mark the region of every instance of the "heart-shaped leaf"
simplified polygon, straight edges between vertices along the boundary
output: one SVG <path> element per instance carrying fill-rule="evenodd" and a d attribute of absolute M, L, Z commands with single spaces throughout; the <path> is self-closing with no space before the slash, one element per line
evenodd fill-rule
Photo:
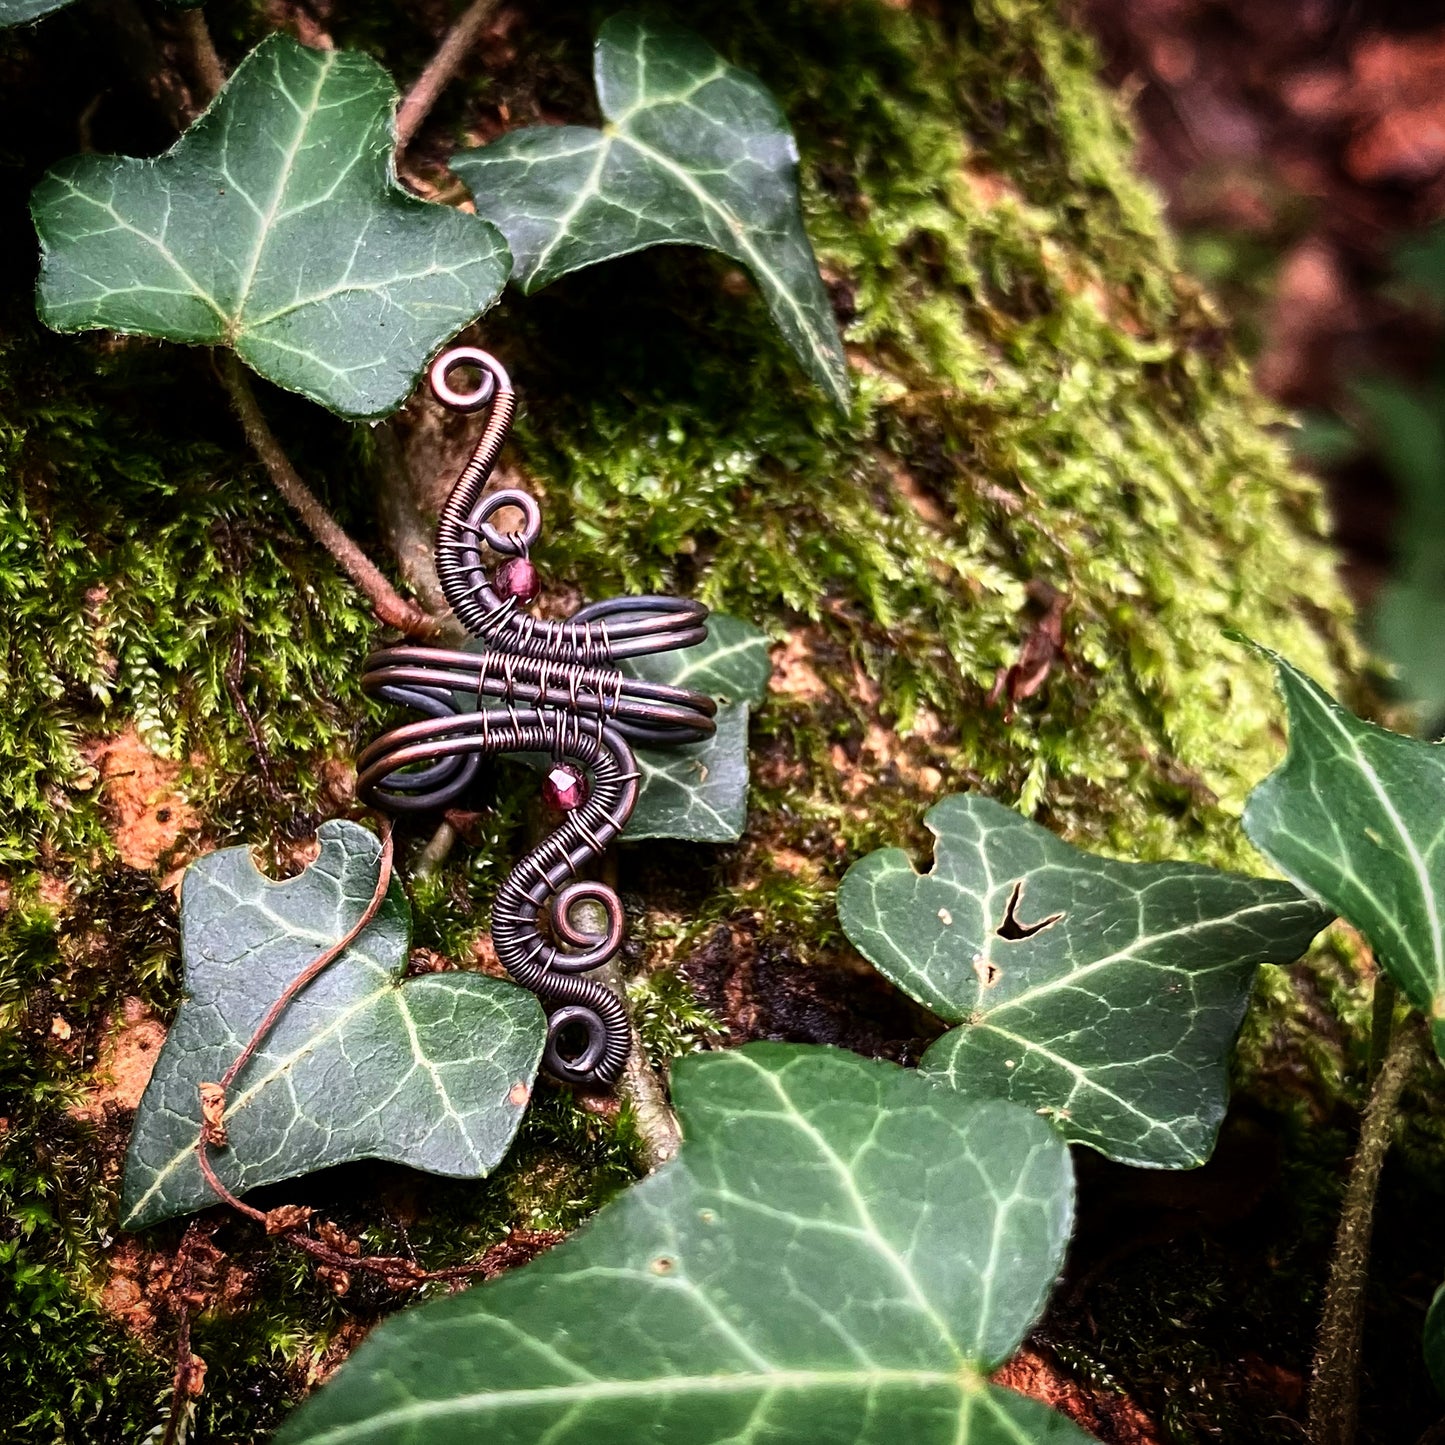
<path fill-rule="evenodd" d="M 624 13 L 605 22 L 597 39 L 594 70 L 599 103 L 608 123 L 601 131 L 577 126 L 523 128 L 509 133 L 482 148 L 458 153 L 450 164 L 472 190 L 479 213 L 496 223 L 510 242 L 522 290 L 531 292 L 572 271 L 659 244 L 685 243 L 713 248 L 749 267 L 782 334 L 813 377 L 843 407 L 849 400 L 849 383 L 841 339 L 803 224 L 797 188 L 797 149 L 785 118 L 769 92 L 754 76 L 728 64 L 699 37 L 685 29 Z"/>
<path fill-rule="evenodd" d="M 737 841 L 746 827 L 749 778 L 748 733 L 750 709 L 764 700 L 771 671 L 766 633 L 748 623 L 714 613 L 708 619 L 708 638 L 691 648 L 624 660 L 619 666 L 626 675 L 703 692 L 719 700 L 715 734 L 702 742 L 674 747 L 635 749 L 641 778 L 637 803 L 622 836 L 629 841 L 664 838 L 721 843 Z M 459 710 L 475 709 L 476 693 L 454 692 Z M 539 771 L 549 766 L 546 754 L 518 755 Z M 464 643 L 464 650 L 480 650 L 486 645 L 475 640 Z"/>
<path fill-rule="evenodd" d="M 27 23 L 40 18 L 69 4 L 72 0 L 0 0 L 0 28 L 7 28 Z"/>
<path fill-rule="evenodd" d="M 448 972 L 407 979 L 410 909 L 396 880 L 380 912 L 349 948 L 294 999 L 231 1086 L 223 1123 L 230 1142 L 209 1155 L 216 1174 L 234 1193 L 350 1160 L 377 1158 L 456 1177 L 483 1177 L 504 1155 L 523 1114 L 546 1034 L 542 1011 L 531 992 L 476 973 Z M 224 849 L 198 860 L 185 873 L 180 896 L 184 997 L 139 1108 L 126 1162 L 121 1215 L 125 1227 L 138 1228 L 216 1201 L 198 1166 L 196 1146 L 201 1124 L 199 1085 L 220 1079 L 277 997 L 320 952 L 341 940 L 364 913 L 377 885 L 380 850 L 376 837 L 354 823 L 332 819 L 319 828 L 320 855 L 301 875 L 279 883 L 262 876 L 245 847 Z"/>
<path fill-rule="evenodd" d="M 1426 1366 L 1437 1392 L 1445 1398 L 1445 1284 L 1437 1289 L 1427 1312 L 1423 1336 L 1423 1350 Z"/>
<path fill-rule="evenodd" d="M 1289 962 L 1300 955 L 1330 916 L 1288 884 L 1179 863 L 1145 864 L 1111 861 L 1077 849 L 1009 809 L 982 796 L 951 796 L 930 810 L 924 821 L 937 840 L 934 868 L 921 875 L 901 849 L 881 850 L 855 863 L 841 883 L 837 912 L 846 935 L 885 976 L 947 1021 L 963 1024 L 928 1049 L 921 1068 L 971 1096 L 1010 1098 L 1050 1117 L 1065 1136 L 1123 1162 L 1152 1167 L 1191 1168 L 1208 1158 L 1226 1107 L 1228 1057 L 1260 962 Z"/>
<path fill-rule="evenodd" d="M 503 238 L 481 218 L 417 199 L 396 185 L 392 161 L 394 85 L 377 62 L 360 53 L 310 50 L 279 33 L 263 41 L 244 61 L 212 105 L 166 154 L 152 161 L 109 156 L 77 156 L 48 172 L 33 194 L 32 209 L 43 249 L 38 304 L 44 322 L 63 332 L 101 327 L 184 342 L 231 345 L 257 372 L 346 416 L 384 415 L 404 401 L 431 352 L 495 301 L 508 276 L 509 256 Z"/>
<path fill-rule="evenodd" d="M 716 612 L 707 616 L 707 639 L 689 648 L 643 655 L 625 660 L 621 665 L 625 672 L 637 678 L 700 691 L 725 703 L 741 703 L 757 707 L 765 699 L 771 675 L 767 635 L 751 623 Z"/>
<path fill-rule="evenodd" d="M 663 838 L 712 843 L 736 842 L 746 828 L 749 779 L 748 752 L 748 706 L 739 702 L 719 705 L 714 735 L 701 742 L 664 749 L 636 749 L 641 779 L 637 804 L 622 836 L 629 841 Z"/>
<path fill-rule="evenodd" d="M 715 614 L 708 618 L 708 638 L 690 649 L 630 659 L 621 666 L 631 676 L 703 692 L 719 700 L 715 733 L 705 741 L 680 747 L 636 750 L 642 778 L 637 805 L 623 836 L 630 840 L 666 838 L 719 843 L 736 841 L 746 828 L 749 779 L 748 734 L 750 710 L 764 701 L 771 672 L 767 637 L 761 630 L 741 620 Z"/>
<path fill-rule="evenodd" d="M 1353 399 L 1369 420 L 1371 432 L 1398 485 L 1401 496 L 1401 515 L 1397 524 L 1394 573 L 1380 593 L 1373 620 L 1380 647 L 1398 668 L 1402 694 L 1428 711 L 1430 722 L 1445 716 L 1445 649 L 1439 642 L 1445 631 L 1445 423 L 1440 404 L 1445 397 L 1435 391 L 1415 392 L 1396 382 L 1373 379 L 1356 382 L 1351 388 Z"/>
<path fill-rule="evenodd" d="M 1445 1057 L 1445 747 L 1395 734 L 1355 717 L 1312 680 L 1277 655 L 1261 649 L 1274 662 L 1290 720 L 1289 752 L 1284 763 L 1251 793 L 1243 822 L 1249 838 L 1281 870 L 1364 933 L 1380 962 L 1408 998 L 1430 1021 L 1435 1048 Z"/>
<path fill-rule="evenodd" d="M 1059 1270 L 1071 1222 L 1072 1180 L 1066 1149 L 1040 1120 L 1004 1102 L 967 1100 L 897 1066 L 819 1047 L 760 1044 L 678 1061 L 673 1082 L 685 1140 L 676 1160 L 602 1210 L 592 1223 L 543 1258 L 490 1284 L 413 1309 L 380 1327 L 281 1430 L 280 1441 L 517 1445 L 665 1441 L 670 1445 L 720 1445 L 724 1441 L 848 1442 L 852 1445 L 1081 1445 L 1088 1437 L 1042 1405 L 986 1383 L 985 1373 L 1009 1355 L 1040 1311 Z"/>

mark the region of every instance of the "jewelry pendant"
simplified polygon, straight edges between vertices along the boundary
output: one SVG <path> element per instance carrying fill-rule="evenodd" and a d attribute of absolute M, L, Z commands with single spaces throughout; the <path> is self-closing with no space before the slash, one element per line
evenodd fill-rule
<path fill-rule="evenodd" d="M 549 755 L 542 796 L 559 820 L 553 830 L 514 865 L 492 904 L 492 937 L 499 958 L 515 981 L 537 994 L 549 1014 L 545 1067 L 568 1082 L 609 1086 L 619 1077 L 631 1048 L 631 1033 L 623 1002 L 602 981 L 584 976 L 614 958 L 623 941 L 624 917 L 619 897 L 607 884 L 578 875 L 618 837 L 633 811 L 640 777 L 631 745 L 662 746 L 696 741 L 713 734 L 716 703 L 704 694 L 627 677 L 617 665 L 622 659 L 693 646 L 705 639 L 707 609 L 693 601 L 657 596 L 612 599 L 586 606 L 564 620 L 539 619 L 524 610 L 540 594 L 540 579 L 529 554 L 542 528 L 540 507 L 528 493 L 513 488 L 482 495 L 515 413 L 515 395 L 504 367 L 483 350 L 458 346 L 439 355 L 429 371 L 430 385 L 442 403 L 463 411 L 489 410 L 484 432 L 440 513 L 435 557 L 442 588 L 456 618 L 483 645 L 475 651 L 401 644 L 370 655 L 362 681 L 368 694 L 415 709 L 424 719 L 393 727 L 361 752 L 357 792 L 367 804 L 391 813 L 440 810 L 471 787 L 485 757 L 513 753 Z M 458 366 L 473 366 L 481 376 L 475 392 L 457 391 L 449 377 Z M 504 507 L 520 510 L 524 524 L 516 531 L 501 532 L 489 520 Z M 580 914 L 600 908 L 607 926 L 599 933 Z M 503 559 L 490 575 L 483 548 Z"/>

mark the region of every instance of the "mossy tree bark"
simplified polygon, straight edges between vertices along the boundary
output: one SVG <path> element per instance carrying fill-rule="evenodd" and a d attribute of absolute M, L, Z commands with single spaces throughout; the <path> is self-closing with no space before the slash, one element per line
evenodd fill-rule
<path fill-rule="evenodd" d="M 800 138 L 808 223 L 848 341 L 859 396 L 846 418 L 809 390 L 742 274 L 700 252 L 652 252 L 505 302 L 482 330 L 518 380 L 524 408 L 508 464 L 544 501 L 543 574 L 564 595 L 676 589 L 768 626 L 778 640 L 774 694 L 757 719 L 750 830 L 735 849 L 639 848 L 621 862 L 636 928 L 628 966 L 658 1004 L 644 1030 L 656 1051 L 706 1040 L 688 978 L 736 1038 L 772 1031 L 908 1056 L 927 1025 L 863 975 L 832 922 L 831 892 L 847 863 L 869 847 L 917 838 L 921 811 L 944 790 L 981 788 L 1080 840 L 1124 854 L 1252 865 L 1234 821 L 1246 792 L 1278 756 L 1280 716 L 1267 669 L 1221 635 L 1241 628 L 1332 685 L 1355 656 L 1316 488 L 1293 471 L 1218 315 L 1180 266 L 1088 45 L 1034 0 L 977 0 L 972 7 L 704 3 L 677 12 L 775 89 Z M 0 1087 L 10 1100 L 0 1200 L 0 1289 L 49 1322 L 40 1345 L 0 1349 L 0 1422 L 15 1434 L 20 1401 L 43 1421 L 90 1409 L 91 1440 L 134 1439 L 151 1427 L 173 1326 L 161 1296 L 126 1314 L 117 1282 L 165 1269 L 180 1233 L 113 1240 L 113 1190 L 127 1119 L 123 1101 L 84 1114 L 100 1049 L 123 1028 L 127 998 L 164 1014 L 178 994 L 164 883 L 197 850 L 247 839 L 283 861 L 322 817 L 350 808 L 348 757 L 378 721 L 354 680 L 375 627 L 364 600 L 276 502 L 201 358 L 151 345 L 40 334 L 31 315 L 24 189 L 73 144 L 75 119 L 104 87 L 79 14 L 1 39 L 12 75 L 46 77 L 2 102 L 25 164 L 7 185 L 1 567 L 17 601 L 0 616 L 1 750 L 13 763 L 0 810 L 0 852 L 12 875 L 0 932 Z M 299 1189 L 380 1252 L 411 1247 L 429 1267 L 574 1225 L 633 1173 L 627 1128 L 541 1090 L 510 1165 L 481 1187 L 364 1173 Z M 261 1434 L 395 1297 L 379 1292 L 337 1299 L 247 1234 L 215 1236 L 246 1287 L 215 1286 L 192 1341 L 209 1365 L 200 1439 Z M 506 38 L 479 44 L 408 150 L 409 165 L 429 180 L 460 136 L 537 115 L 590 121 L 590 8 L 525 4 Z M 485 907 L 524 830 L 528 784 L 505 780 L 452 821 L 457 844 L 415 882 L 419 945 L 431 955 L 486 964 Z M 372 559 L 386 559 L 374 498 L 376 441 L 268 389 L 261 399 L 279 441 Z M 188 814 L 182 831 L 99 773 L 93 741 L 134 727 Z M 1011 711 L 986 700 L 1055 594 L 1065 597 L 1061 649 L 1042 688 Z M 380 51 L 403 79 L 420 72 L 433 40 L 402 7 L 335 24 L 330 39 Z M 451 475 L 470 429 L 417 400 L 395 424 L 414 473 Z M 91 117 L 97 147 L 165 144 L 120 98 Z M 127 809 L 146 808 L 165 845 L 139 869 L 117 854 Z M 230 62 L 265 23 L 238 2 L 212 23 Z M 808 978 L 807 1006 L 787 1014 L 774 983 L 785 966 Z M 103 1382 L 83 1372 L 97 1350 L 115 1364 Z M 402 869 L 430 833 L 399 835 Z M 55 1200 L 38 1226 L 28 1200 Z"/>

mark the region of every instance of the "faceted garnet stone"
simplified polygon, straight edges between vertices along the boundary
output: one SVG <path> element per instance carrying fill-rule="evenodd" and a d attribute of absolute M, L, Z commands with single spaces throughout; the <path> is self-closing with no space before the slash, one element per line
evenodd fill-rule
<path fill-rule="evenodd" d="M 497 590 L 505 597 L 514 597 L 526 606 L 535 601 L 541 590 L 540 577 L 534 564 L 525 557 L 517 557 L 506 562 L 497 570 L 495 581 Z"/>
<path fill-rule="evenodd" d="M 558 762 L 551 764 L 543 780 L 543 799 L 548 806 L 559 811 L 573 811 L 586 800 L 586 782 L 583 774 L 571 764 Z"/>

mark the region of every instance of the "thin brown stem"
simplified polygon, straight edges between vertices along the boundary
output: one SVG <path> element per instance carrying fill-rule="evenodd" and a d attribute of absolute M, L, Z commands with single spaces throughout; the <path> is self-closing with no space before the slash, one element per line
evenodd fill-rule
<path fill-rule="evenodd" d="M 204 1379 L 205 1365 L 191 1352 L 191 1332 L 194 1304 L 191 1297 L 194 1281 L 194 1250 L 201 1233 L 201 1223 L 193 1221 L 188 1227 L 177 1253 L 170 1293 L 179 1318 L 169 1414 L 158 1445 L 178 1445 L 190 1423 L 194 1400 Z"/>
<path fill-rule="evenodd" d="M 433 638 L 440 632 L 437 620 L 398 594 L 389 581 L 340 526 L 302 480 L 267 423 L 240 361 L 228 352 L 221 353 L 218 370 L 250 444 L 265 465 L 272 482 L 311 533 L 369 599 L 379 620 L 411 636 Z"/>
<path fill-rule="evenodd" d="M 291 983 L 275 1001 L 218 1082 L 200 1084 L 202 1122 L 196 1145 L 196 1158 L 204 1179 L 219 1201 L 318 1262 L 329 1274 L 330 1281 L 344 1292 L 353 1269 L 375 1274 L 392 1289 L 409 1289 L 431 1281 L 457 1281 L 498 1272 L 488 1259 L 430 1271 L 402 1256 L 362 1255 L 358 1243 L 323 1222 L 318 1239 L 307 1231 L 313 1211 L 304 1207 L 282 1206 L 268 1213 L 244 1201 L 221 1181 L 211 1161 L 210 1150 L 228 1148 L 224 1118 L 227 1091 L 294 998 L 350 947 L 376 917 L 387 897 L 392 880 L 393 837 L 390 823 L 384 823 L 377 878 L 370 901 L 359 918 L 341 939 L 318 955 Z M 182 1361 L 189 1361 L 189 1317 L 183 1317 L 179 1350 Z M 175 1391 L 176 1407 L 184 1403 L 182 1387 L 186 1378 L 178 1364 Z"/>
<path fill-rule="evenodd" d="M 277 783 L 271 765 L 269 750 L 244 696 L 243 683 L 245 677 L 247 652 L 246 631 L 241 626 L 237 631 L 230 658 L 223 674 L 226 687 L 233 705 L 247 730 L 265 794 L 275 803 L 281 803 L 284 795 Z"/>
<path fill-rule="evenodd" d="M 202 1123 L 196 1146 L 197 1161 L 206 1183 L 221 1202 L 314 1259 L 341 1280 L 355 1269 L 378 1275 L 392 1288 L 405 1289 L 430 1281 L 458 1280 L 495 1271 L 484 1261 L 429 1271 L 400 1256 L 362 1256 L 356 1243 L 332 1228 L 327 1239 L 317 1239 L 307 1232 L 311 1209 L 284 1206 L 268 1214 L 241 1199 L 220 1180 L 210 1159 L 211 1148 L 227 1148 L 224 1116 L 227 1091 L 294 998 L 345 952 L 373 921 L 386 900 L 392 879 L 393 839 L 390 823 L 384 823 L 377 878 L 371 899 L 359 918 L 341 939 L 320 953 L 277 998 L 217 1084 L 200 1084 Z M 182 1349 L 188 1359 L 188 1318 L 183 1322 Z M 179 1401 L 182 1376 L 178 1365 L 176 1394 Z"/>
<path fill-rule="evenodd" d="M 278 996 L 217 1084 L 201 1083 L 202 1125 L 196 1147 L 199 1169 L 213 1193 L 234 1210 L 275 1233 L 333 1270 L 366 1269 L 401 1283 L 415 1284 L 428 1275 L 410 1261 L 389 1256 L 363 1257 L 307 1235 L 303 1226 L 311 1211 L 301 1211 L 298 1222 L 274 1228 L 271 1216 L 240 1199 L 219 1179 L 209 1157 L 211 1148 L 226 1148 L 224 1117 L 227 1092 L 255 1051 L 268 1036 L 292 1001 L 356 941 L 378 914 L 391 887 L 394 841 L 390 824 L 384 822 L 378 873 L 372 896 L 360 917 L 339 941 L 322 951 Z M 276 1212 L 284 1219 L 289 1211 Z"/>
<path fill-rule="evenodd" d="M 400 1256 L 364 1255 L 330 1245 L 307 1234 L 304 1222 L 278 1229 L 272 1227 L 273 1218 L 287 1213 L 284 1206 L 271 1215 L 248 1204 L 227 1188 L 215 1173 L 208 1154 L 209 1146 L 203 1134 L 197 1145 L 198 1159 L 203 1177 L 221 1202 L 330 1269 L 347 1272 L 358 1270 L 379 1275 L 392 1288 L 405 1289 L 433 1281 L 462 1279 L 494 1271 L 483 1261 L 435 1270 L 426 1270 L 411 1260 Z M 309 1220 L 310 1210 L 303 1212 Z"/>
<path fill-rule="evenodd" d="M 1401 1097 L 1414 1072 L 1426 1056 L 1425 1034 L 1419 1019 L 1412 1014 L 1395 1029 L 1365 1108 L 1357 1150 L 1351 1163 L 1326 1288 L 1325 1301 L 1318 1335 L 1310 1390 L 1308 1436 L 1311 1445 L 1354 1445 L 1359 1398 L 1359 1371 L 1374 1208 L 1381 1172 L 1392 1141 Z"/>
<path fill-rule="evenodd" d="M 373 920 L 385 901 L 391 882 L 393 867 L 394 844 L 391 820 L 383 820 L 377 879 L 372 897 L 359 919 L 340 940 L 325 950 L 297 975 L 270 1007 L 245 1045 L 221 1078 L 219 1086 L 224 1095 L 259 1046 L 267 1037 L 291 1001 L 347 950 Z"/>
<path fill-rule="evenodd" d="M 451 27 L 432 59 L 402 101 L 396 117 L 397 152 L 405 149 L 447 85 L 455 75 L 467 53 L 478 37 L 483 26 L 497 7 L 498 0 L 474 0 Z"/>
<path fill-rule="evenodd" d="M 210 102 L 225 84 L 226 72 L 215 47 L 202 11 L 197 8 L 184 11 L 179 18 L 179 27 L 188 49 L 195 84 L 204 102 Z"/>

